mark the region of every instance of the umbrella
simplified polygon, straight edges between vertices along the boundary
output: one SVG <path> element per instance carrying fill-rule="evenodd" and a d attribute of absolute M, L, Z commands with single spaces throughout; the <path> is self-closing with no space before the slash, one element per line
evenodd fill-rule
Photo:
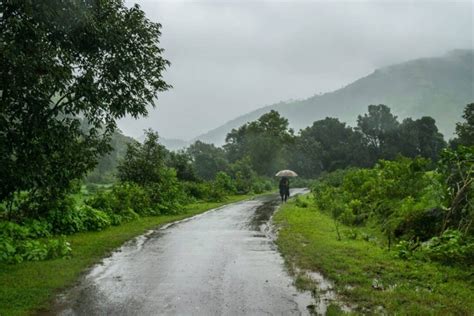
<path fill-rule="evenodd" d="M 291 170 L 282 170 L 278 172 L 277 172 L 275 176 L 280 177 L 296 177 L 298 176 L 297 173 Z"/>

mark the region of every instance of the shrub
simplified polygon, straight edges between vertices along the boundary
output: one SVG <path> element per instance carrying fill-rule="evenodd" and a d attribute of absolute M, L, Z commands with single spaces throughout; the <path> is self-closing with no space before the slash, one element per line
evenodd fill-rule
<path fill-rule="evenodd" d="M 252 186 L 252 191 L 257 194 L 264 193 L 262 192 L 269 191 L 275 188 L 275 187 L 272 181 L 264 178 L 256 178 L 253 183 Z"/>
<path fill-rule="evenodd" d="M 22 256 L 16 253 L 16 247 L 15 247 L 13 239 L 9 237 L 2 235 L 0 235 L 0 262 L 13 263 L 18 263 L 22 261 L 23 260 Z"/>
<path fill-rule="evenodd" d="M 210 193 L 209 192 L 211 188 L 207 182 L 185 182 L 181 185 L 183 185 L 183 190 L 186 195 L 186 196 L 190 197 L 194 199 L 200 199 L 202 200 L 207 199 Z"/>
<path fill-rule="evenodd" d="M 67 257 L 71 255 L 72 251 L 72 249 L 69 242 L 67 242 L 64 238 L 60 238 L 58 239 L 51 239 L 47 241 L 46 247 L 48 251 L 47 258 L 50 259 L 56 258 Z"/>
<path fill-rule="evenodd" d="M 23 240 L 28 238 L 30 233 L 27 227 L 22 226 L 16 223 L 8 221 L 3 221 L 5 222 L 0 222 L 0 237 L 4 237 L 13 240 Z"/>
<path fill-rule="evenodd" d="M 170 168 L 165 168 L 162 172 L 161 182 L 152 187 L 153 193 L 150 197 L 152 203 L 157 205 L 159 212 L 166 214 L 174 214 L 179 212 L 182 208 L 182 203 L 187 199 L 183 191 L 182 187 L 177 178 L 175 170 Z"/>
<path fill-rule="evenodd" d="M 84 218 L 83 223 L 84 229 L 88 231 L 99 231 L 110 226 L 111 225 L 111 221 L 108 215 L 104 212 L 93 208 L 87 205 L 83 205 L 79 211 L 83 214 Z"/>
<path fill-rule="evenodd" d="M 448 229 L 440 237 L 434 237 L 422 245 L 422 250 L 430 259 L 449 264 L 465 264 L 470 265 L 474 264 L 474 240 L 471 236 L 470 238 L 462 234 L 460 231 Z"/>
<path fill-rule="evenodd" d="M 44 241 L 31 239 L 21 240 L 15 240 L 9 237 L 4 236 L 0 236 L 0 262 L 3 262 L 11 264 L 20 263 L 24 261 L 38 261 L 55 258 L 69 256 L 71 252 L 70 244 L 63 238 L 55 239 L 48 239 Z"/>
<path fill-rule="evenodd" d="M 215 178 L 213 187 L 217 190 L 221 191 L 225 194 L 235 194 L 237 190 L 234 183 L 233 182 L 231 177 L 226 173 L 221 171 L 217 173 Z"/>
<path fill-rule="evenodd" d="M 38 261 L 45 260 L 48 255 L 48 250 L 46 245 L 37 240 L 28 240 L 18 244 L 19 245 L 16 250 L 22 257 L 26 261 Z"/>
<path fill-rule="evenodd" d="M 51 225 L 51 232 L 54 234 L 71 234 L 83 231 L 85 230 L 83 222 L 84 222 L 84 214 L 77 209 L 76 202 L 72 196 L 66 196 L 63 200 L 57 201 L 49 211 L 46 217 L 46 221 Z"/>
<path fill-rule="evenodd" d="M 94 209 L 107 213 L 112 224 L 117 225 L 123 222 L 135 219 L 139 216 L 137 212 L 146 215 L 153 213 L 151 201 L 147 191 L 138 185 L 131 183 L 121 183 L 113 186 L 111 190 L 103 191 L 99 191 L 86 201 L 86 204 Z"/>
<path fill-rule="evenodd" d="M 43 219 L 39 220 L 35 219 L 29 219 L 25 221 L 24 220 L 23 224 L 28 230 L 28 237 L 31 238 L 47 238 L 51 237 L 52 225 L 45 220 Z"/>

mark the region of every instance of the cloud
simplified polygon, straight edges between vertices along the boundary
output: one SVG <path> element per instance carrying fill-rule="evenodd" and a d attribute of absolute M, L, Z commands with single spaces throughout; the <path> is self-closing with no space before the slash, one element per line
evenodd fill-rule
<path fill-rule="evenodd" d="M 137 1 L 149 18 L 163 25 L 161 43 L 165 50 L 165 56 L 173 63 L 164 77 L 175 87 L 171 91 L 161 94 L 158 99 L 158 108 L 150 111 L 149 117 L 138 121 L 128 118 L 121 121 L 119 126 L 127 134 L 139 136 L 144 128 L 151 127 L 159 131 L 164 137 L 190 139 L 239 115 L 265 105 L 288 99 L 305 98 L 317 93 L 334 90 L 372 72 L 375 68 L 415 58 L 440 55 L 453 48 L 473 48 L 473 6 L 472 2 L 446 1 L 278 1 L 145 1 Z"/>

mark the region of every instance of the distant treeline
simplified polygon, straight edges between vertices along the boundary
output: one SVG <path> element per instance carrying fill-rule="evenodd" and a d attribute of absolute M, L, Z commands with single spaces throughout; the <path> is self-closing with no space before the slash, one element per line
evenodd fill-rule
<path fill-rule="evenodd" d="M 434 162 L 438 160 L 441 152 L 448 144 L 439 132 L 434 119 L 430 117 L 423 117 L 418 119 L 406 118 L 401 122 L 391 112 L 387 105 L 369 105 L 367 113 L 358 116 L 356 127 L 351 127 L 335 118 L 328 118 L 314 122 L 312 126 L 302 129 L 297 135 L 289 126 L 288 120 L 275 111 L 264 114 L 259 119 L 232 130 L 227 136 L 225 145 L 221 147 L 197 141 L 186 149 L 173 153 L 169 153 L 169 166 L 175 168 L 183 180 L 199 179 L 212 180 L 219 171 L 229 172 L 233 164 L 242 163 L 250 166 L 256 175 L 272 177 L 275 171 L 284 168 L 294 169 L 304 178 L 314 178 L 324 173 L 349 167 L 371 167 L 380 159 L 392 160 L 399 156 L 411 158 L 418 157 L 427 158 Z M 457 124 L 458 137 L 449 142 L 452 147 L 460 144 L 471 145 L 473 137 L 467 132 L 461 131 L 471 125 L 473 104 L 466 105 L 465 116 L 466 122 Z"/>

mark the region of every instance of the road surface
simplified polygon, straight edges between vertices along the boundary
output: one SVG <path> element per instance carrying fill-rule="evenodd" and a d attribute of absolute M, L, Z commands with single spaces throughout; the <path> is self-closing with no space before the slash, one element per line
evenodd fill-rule
<path fill-rule="evenodd" d="M 273 242 L 271 230 L 267 224 L 276 206 L 280 203 L 274 195 L 232 204 L 159 229 L 128 243 L 101 264 L 94 267 L 76 286 L 58 299 L 58 304 L 52 314 L 63 315 L 303 315 L 308 314 L 307 306 L 312 304 L 313 299 L 309 293 L 299 293 L 293 285 L 293 281 L 284 268 L 284 263 Z"/>

